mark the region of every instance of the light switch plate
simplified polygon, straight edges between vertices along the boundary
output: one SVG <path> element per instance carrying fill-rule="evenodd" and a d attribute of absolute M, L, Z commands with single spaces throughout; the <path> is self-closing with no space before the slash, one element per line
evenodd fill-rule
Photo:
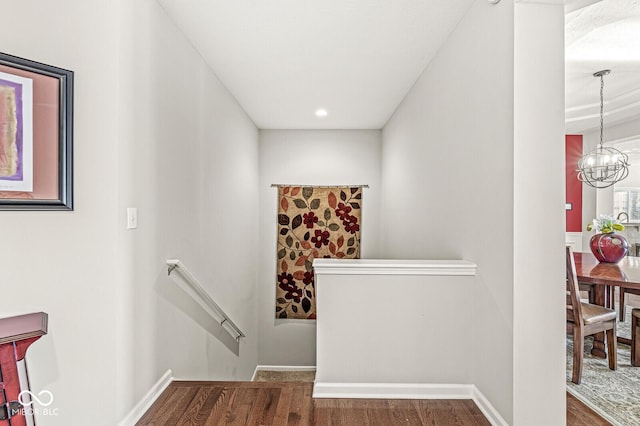
<path fill-rule="evenodd" d="M 127 229 L 136 229 L 137 227 L 138 222 L 137 213 L 137 208 L 127 208 Z"/>

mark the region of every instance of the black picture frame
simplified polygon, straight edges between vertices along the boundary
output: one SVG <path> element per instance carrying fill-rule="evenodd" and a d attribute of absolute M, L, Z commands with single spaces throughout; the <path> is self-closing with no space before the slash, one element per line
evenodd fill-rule
<path fill-rule="evenodd" d="M 29 118 L 32 124 L 31 135 L 32 140 L 30 166 L 32 191 L 25 191 L 0 187 L 0 210 L 42 211 L 51 210 L 73 210 L 73 86 L 74 72 L 69 70 L 0 52 L 0 73 L 8 78 L 12 76 L 25 81 L 31 80 L 32 104 L 32 114 Z M 5 118 L 0 115 L 0 126 Z M 21 158 L 13 162 L 22 164 Z M 57 103 L 54 97 L 57 93 Z M 46 99 L 43 103 L 40 98 Z M 25 179 L 21 174 L 20 179 Z"/>

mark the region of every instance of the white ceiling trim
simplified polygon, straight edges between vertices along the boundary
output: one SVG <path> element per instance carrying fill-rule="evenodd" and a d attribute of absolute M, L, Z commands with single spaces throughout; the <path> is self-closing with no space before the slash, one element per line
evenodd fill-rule
<path fill-rule="evenodd" d="M 603 114 L 605 118 L 604 123 L 606 129 L 606 125 L 618 124 L 637 119 L 637 111 L 640 110 L 640 100 L 632 103 L 615 109 L 611 109 Z M 572 128 L 571 125 L 575 125 L 581 123 L 580 128 L 583 131 L 588 131 L 599 127 L 599 122 L 600 114 L 599 113 L 587 114 L 576 117 L 566 117 L 565 122 L 568 127 Z"/>
<path fill-rule="evenodd" d="M 565 3 L 565 11 L 566 13 L 570 13 L 575 11 L 586 7 L 598 2 L 603 1 L 601 0 L 566 0 Z"/>
<path fill-rule="evenodd" d="M 608 114 L 613 114 L 633 106 L 637 106 L 640 102 L 638 99 L 640 96 L 640 88 L 635 89 L 612 98 L 604 102 L 604 112 L 605 116 Z M 597 109 L 599 114 L 600 102 L 597 102 L 568 108 L 564 111 L 568 113 L 578 113 L 581 111 Z M 584 116 L 592 116 L 593 112 Z"/>
<path fill-rule="evenodd" d="M 636 142 L 640 142 L 640 135 L 634 135 L 632 136 L 609 140 L 604 142 L 603 145 L 615 145 L 625 143 Z"/>
<path fill-rule="evenodd" d="M 561 5 L 565 5 L 565 0 L 515 0 L 515 3 L 525 3 L 536 4 L 553 5 L 557 5 L 557 6 Z"/>

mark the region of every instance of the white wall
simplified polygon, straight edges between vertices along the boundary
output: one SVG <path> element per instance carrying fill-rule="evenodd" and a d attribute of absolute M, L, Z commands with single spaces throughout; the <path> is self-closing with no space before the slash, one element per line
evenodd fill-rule
<path fill-rule="evenodd" d="M 547 2 L 517 2 L 515 12 L 515 20 L 514 187 L 514 238 L 513 363 L 513 425 L 564 425 L 566 421 L 566 357 L 565 232 L 565 208 L 564 65 L 564 2 L 558 2 L 554 5 Z"/>
<path fill-rule="evenodd" d="M 128 396 L 120 398 L 119 415 L 125 414 L 167 369 L 172 369 L 174 378 L 196 380 L 249 380 L 257 362 L 257 297 L 256 293 L 258 241 L 258 130 L 179 30 L 154 0 L 123 3 L 122 81 L 121 104 L 122 129 L 120 143 L 121 178 L 118 211 L 122 262 L 128 266 L 123 277 L 121 331 L 124 358 L 120 367 L 118 390 Z M 166 274 L 166 258 L 179 258 L 247 336 L 238 347 L 200 307 L 187 297 Z M 130 232 L 124 229 L 125 207 L 138 207 L 139 228 Z"/>
<path fill-rule="evenodd" d="M 16 295 L 0 304 L 0 317 L 42 310 L 50 314 L 49 334 L 34 344 L 27 354 L 32 390 L 51 390 L 58 416 L 37 416 L 37 425 L 116 425 L 167 369 L 172 368 L 175 377 L 190 379 L 249 379 L 257 361 L 256 293 L 258 240 L 258 130 L 154 0 L 112 2 L 63 0 L 52 3 L 26 1 L 9 4 L 12 18 L 0 28 L 4 52 L 75 70 L 75 212 L 0 212 L 1 255 L 6 259 L 0 286 L 3 293 Z M 234 346 L 206 315 L 167 278 L 164 258 L 180 257 L 248 335 L 239 346 Z M 125 207 L 138 207 L 139 228 L 125 231 Z"/>
<path fill-rule="evenodd" d="M 26 354 L 32 391 L 50 390 L 55 398 L 49 409 L 58 409 L 58 416 L 40 416 L 36 418 L 38 426 L 87 424 L 113 426 L 117 421 L 115 409 L 117 331 L 114 326 L 117 284 L 117 242 L 116 233 L 118 195 L 117 180 L 118 147 L 116 130 L 118 125 L 117 75 L 117 9 L 110 2 L 93 0 L 62 0 L 54 2 L 26 1 L 2 3 L 11 16 L 0 28 L 3 52 L 75 71 L 75 138 L 74 142 L 75 212 L 0 212 L 0 255 L 2 259 L 0 317 L 42 311 L 49 313 L 49 333 L 33 344 Z"/>
<path fill-rule="evenodd" d="M 476 1 L 400 106 L 383 131 L 383 247 L 386 255 L 394 258 L 463 259 L 478 263 L 476 284 L 471 291 L 459 291 L 457 310 L 470 313 L 474 320 L 464 334 L 449 335 L 453 342 L 461 339 L 473 342 L 474 351 L 468 362 L 472 365 L 471 380 L 508 422 L 512 422 L 513 308 L 513 53 L 513 1 L 503 1 L 494 6 L 485 1 Z"/>
<path fill-rule="evenodd" d="M 318 355 L 317 360 L 316 385 L 340 388 L 349 396 L 355 386 L 363 393 L 399 386 L 399 394 L 413 388 L 412 384 L 445 384 L 470 385 L 473 364 L 468 362 L 473 349 L 473 343 L 470 339 L 450 337 L 466 335 L 475 318 L 471 310 L 461 310 L 452 316 L 451 307 L 459 303 L 461 293 L 472 293 L 476 278 L 466 274 L 473 264 L 418 262 L 413 263 L 386 261 L 373 264 L 352 262 L 336 271 L 331 259 L 320 259 L 314 263 L 318 293 L 317 303 L 322 314 L 318 317 L 317 334 Z"/>
<path fill-rule="evenodd" d="M 532 310 L 544 311 L 538 294 L 528 308 L 520 298 L 514 302 L 514 286 L 529 284 L 530 278 L 514 284 L 514 277 L 522 279 L 520 271 L 514 270 L 515 260 L 520 269 L 524 234 L 518 227 L 531 226 L 522 222 L 529 214 L 519 210 L 514 218 L 514 206 L 519 209 L 530 204 L 514 197 L 516 182 L 520 192 L 525 181 L 533 192 L 533 200 L 540 201 L 541 194 L 562 195 L 562 167 L 562 153 L 549 166 L 552 173 L 548 180 L 530 180 L 531 166 L 539 170 L 539 162 L 525 163 L 519 154 L 515 166 L 523 170 L 514 184 L 514 1 L 504 1 L 496 5 L 477 0 L 400 106 L 383 131 L 383 160 L 382 245 L 385 255 L 396 258 L 456 258 L 470 260 L 478 264 L 476 291 L 459 291 L 457 310 L 471 312 L 474 319 L 465 335 L 451 335 L 451 339 L 467 339 L 473 343 L 471 380 L 510 424 L 562 424 L 564 399 L 557 399 L 558 383 L 564 386 L 564 373 L 557 367 L 562 360 L 562 338 L 555 340 L 549 352 L 525 366 L 520 361 L 526 359 L 514 341 L 514 326 L 529 321 L 536 334 L 546 330 L 556 337 L 565 330 L 555 317 L 549 322 L 557 328 L 540 327 L 531 315 Z M 534 372 L 549 365 L 553 367 L 544 377 L 553 376 L 548 384 L 550 391 L 535 380 L 529 392 L 536 392 L 535 401 L 546 409 L 539 411 L 537 423 L 528 418 L 531 412 L 515 405 L 523 385 L 520 369 Z M 554 90 L 563 78 L 563 69 L 557 69 L 557 50 L 562 48 L 562 36 L 555 33 L 558 17 L 554 16 L 551 36 L 542 38 L 541 44 L 551 43 L 552 70 L 558 71 L 554 79 L 546 73 L 539 81 L 527 80 L 532 88 L 549 79 Z M 533 222 L 547 227 L 533 226 L 534 231 L 559 228 L 558 248 L 562 248 L 562 208 L 558 213 L 552 207 Z M 540 31 L 531 29 L 530 23 L 547 28 L 537 13 L 528 19 L 525 13 L 515 24 L 517 35 L 526 34 L 537 37 Z M 557 272 L 556 250 L 539 253 L 536 260 L 551 260 L 552 274 Z M 529 59 L 548 60 L 536 45 Z M 545 135 L 555 135 L 555 120 L 550 128 L 537 124 Z M 562 103 L 561 90 L 550 100 Z M 519 99 L 519 107 L 527 107 L 530 99 Z M 529 130 L 530 120 L 520 118 Z M 545 278 L 546 287 L 556 284 Z M 552 115 L 557 112 L 553 102 Z"/>
<path fill-rule="evenodd" d="M 275 318 L 275 291 L 277 188 L 271 188 L 271 184 L 343 185 L 354 184 L 367 184 L 371 186 L 363 191 L 362 244 L 362 258 L 375 258 L 381 255 L 379 235 L 381 144 L 381 132 L 376 130 L 347 130 L 343 131 L 311 130 L 260 130 L 260 192 L 259 295 L 259 309 L 258 314 L 259 332 L 258 363 L 262 365 L 315 365 L 315 320 L 281 320 Z"/>
<path fill-rule="evenodd" d="M 612 187 L 615 191 L 616 188 L 636 188 L 640 187 L 640 153 L 632 153 L 628 155 L 629 157 L 629 162 L 631 166 L 635 165 L 637 167 L 630 167 L 628 177 L 616 184 Z M 632 144 L 640 148 L 640 139 Z M 609 207 L 611 213 L 613 210 L 612 203 Z"/>

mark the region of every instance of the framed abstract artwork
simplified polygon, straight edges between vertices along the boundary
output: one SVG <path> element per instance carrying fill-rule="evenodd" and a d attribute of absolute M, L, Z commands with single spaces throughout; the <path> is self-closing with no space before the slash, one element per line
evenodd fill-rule
<path fill-rule="evenodd" d="M 67 70 L 6 54 L 0 52 L 0 210 L 73 210 L 73 72 Z"/>

